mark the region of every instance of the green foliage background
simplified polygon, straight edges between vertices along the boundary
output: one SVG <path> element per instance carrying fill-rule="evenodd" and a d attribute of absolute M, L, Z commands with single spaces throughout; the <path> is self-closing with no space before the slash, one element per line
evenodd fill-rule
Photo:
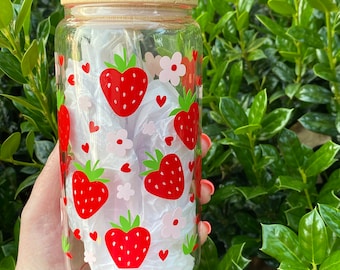
<path fill-rule="evenodd" d="M 340 262 L 339 244 L 340 230 L 339 198 L 340 184 L 339 156 L 340 104 L 339 48 L 340 20 L 339 0 L 201 0 L 192 14 L 201 27 L 204 44 L 204 76 L 203 121 L 204 131 L 212 138 L 213 146 L 204 160 L 203 175 L 214 182 L 216 190 L 211 202 L 203 208 L 204 218 L 211 222 L 213 230 L 211 237 L 203 247 L 200 270 L 253 269 L 336 269 Z M 0 269 L 14 269 L 17 252 L 20 213 L 30 193 L 31 188 L 57 139 L 53 49 L 54 29 L 64 14 L 57 0 L 0 0 L 0 213 Z"/>

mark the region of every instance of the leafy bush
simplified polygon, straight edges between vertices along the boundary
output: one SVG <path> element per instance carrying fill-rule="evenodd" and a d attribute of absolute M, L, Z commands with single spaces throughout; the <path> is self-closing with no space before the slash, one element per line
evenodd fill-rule
<path fill-rule="evenodd" d="M 1 109 L 0 120 L 0 208 L 0 269 L 13 269 L 17 251 L 20 212 L 30 193 L 30 189 L 44 164 L 57 139 L 57 129 L 55 113 L 55 91 L 53 75 L 53 32 L 56 25 L 62 17 L 62 13 L 57 1 L 34 1 L 30 0 L 20 1 L 1 0 L 0 5 L 0 100 Z"/>
<path fill-rule="evenodd" d="M 214 182 L 217 190 L 212 200 L 203 210 L 204 218 L 212 223 L 213 231 L 203 249 L 200 269 L 286 269 L 335 269 L 340 262 L 339 245 L 340 168 L 338 163 L 340 119 L 340 79 L 339 75 L 340 23 L 339 3 L 327 0 L 201 0 L 193 15 L 201 27 L 205 53 L 203 61 L 204 69 L 203 129 L 213 140 L 212 148 L 204 160 L 203 175 Z M 30 189 L 57 139 L 55 112 L 56 105 L 53 72 L 53 32 L 63 13 L 57 1 L 31 0 L 18 1 L 0 0 L 0 101 L 1 108 L 0 121 L 0 269 L 14 269 L 18 240 L 19 214 L 30 193 Z"/>
<path fill-rule="evenodd" d="M 201 269 L 244 269 L 246 264 L 241 254 L 247 258 L 255 258 L 249 267 L 261 260 L 270 266 L 282 269 L 313 269 L 325 269 L 336 269 L 332 265 L 340 259 L 337 249 L 338 238 L 335 227 L 340 224 L 338 214 L 339 172 L 337 159 L 339 148 L 338 142 L 339 122 L 339 78 L 337 74 L 339 69 L 339 7 L 330 0 L 309 0 L 229 1 L 202 1 L 194 14 L 202 29 L 205 43 L 204 77 L 204 129 L 214 140 L 214 145 L 204 163 L 206 177 L 214 180 L 217 190 L 211 202 L 205 209 L 205 217 L 213 223 L 213 240 L 207 250 L 217 250 L 216 255 L 207 252 L 209 257 L 203 257 L 211 267 Z M 223 255 L 230 247 L 240 247 L 233 254 L 232 265 L 229 260 L 219 262 L 216 258 Z"/>

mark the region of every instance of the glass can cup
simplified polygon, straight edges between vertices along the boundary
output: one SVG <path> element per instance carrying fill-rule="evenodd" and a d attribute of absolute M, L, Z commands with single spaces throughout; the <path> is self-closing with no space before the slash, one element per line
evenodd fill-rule
<path fill-rule="evenodd" d="M 172 269 L 191 270 L 197 265 L 200 253 L 198 229 L 200 206 L 201 150 L 200 146 L 202 81 L 201 71 L 202 53 L 202 43 L 200 29 L 191 17 L 191 10 L 195 4 L 194 0 L 126 1 L 112 1 L 64 0 L 65 17 L 57 27 L 55 39 L 55 54 L 58 112 L 58 121 L 61 176 L 61 210 L 63 226 L 62 247 L 65 254 L 65 269 Z"/>

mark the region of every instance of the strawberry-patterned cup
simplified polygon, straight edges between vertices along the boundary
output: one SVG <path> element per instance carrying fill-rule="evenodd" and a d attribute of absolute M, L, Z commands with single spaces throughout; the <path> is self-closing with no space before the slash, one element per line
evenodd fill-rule
<path fill-rule="evenodd" d="M 56 29 L 56 78 L 58 89 L 58 120 L 61 170 L 61 205 L 64 228 L 61 241 L 65 257 L 65 269 L 171 269 L 192 270 L 198 263 L 200 250 L 198 233 L 201 160 L 200 137 L 201 132 L 200 103 L 202 92 L 201 66 L 202 54 L 201 31 L 191 18 L 190 12 L 195 0 L 110 1 L 64 0 L 65 18 Z"/>

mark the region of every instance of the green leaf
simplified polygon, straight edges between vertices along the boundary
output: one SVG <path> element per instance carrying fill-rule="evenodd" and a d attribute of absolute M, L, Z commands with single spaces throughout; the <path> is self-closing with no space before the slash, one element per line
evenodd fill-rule
<path fill-rule="evenodd" d="M 284 82 L 290 83 L 295 80 L 295 75 L 294 70 L 285 63 L 281 62 L 277 62 L 273 67 L 272 69 L 273 73 L 277 75 L 281 81 L 282 80 Z M 292 57 L 293 59 L 299 56 L 294 52 L 287 52 L 285 53 L 290 55 L 286 58 Z M 280 50 L 280 54 L 283 54 L 282 50 L 281 52 Z"/>
<path fill-rule="evenodd" d="M 248 28 L 249 24 L 249 12 L 247 11 L 245 11 L 241 13 L 240 16 L 238 16 L 236 23 L 237 30 L 240 31 L 241 31 Z"/>
<path fill-rule="evenodd" d="M 295 9 L 288 1 L 282 0 L 269 0 L 268 2 L 268 6 L 274 11 L 282 15 L 288 16 L 296 13 Z"/>
<path fill-rule="evenodd" d="M 249 124 L 256 125 L 261 124 L 263 117 L 264 116 L 267 109 L 267 97 L 266 90 L 262 90 L 256 95 L 253 102 L 251 106 L 248 114 L 248 118 Z"/>
<path fill-rule="evenodd" d="M 305 128 L 311 131 L 332 136 L 337 136 L 338 134 L 337 130 L 335 126 L 335 116 L 334 116 L 330 114 L 315 112 L 309 112 L 304 115 L 298 120 L 302 125 Z"/>
<path fill-rule="evenodd" d="M 301 85 L 299 84 L 289 84 L 285 89 L 285 93 L 291 100 L 294 97 L 299 90 Z"/>
<path fill-rule="evenodd" d="M 15 261 L 13 257 L 11 256 L 7 256 L 9 257 L 4 257 L 0 262 L 0 270 L 14 270 L 15 268 Z"/>
<path fill-rule="evenodd" d="M 12 102 L 17 103 L 23 106 L 27 109 L 33 111 L 39 111 L 40 113 L 40 109 L 32 104 L 32 102 L 31 102 L 24 97 L 20 96 L 14 96 L 5 94 L 1 94 L 1 96 L 3 96 L 11 100 Z"/>
<path fill-rule="evenodd" d="M 244 199 L 250 200 L 257 197 L 265 195 L 269 192 L 264 188 L 260 186 L 256 186 L 258 187 L 236 187 L 236 191 L 237 190 L 246 198 Z"/>
<path fill-rule="evenodd" d="M 1 144 L 0 155 L 1 159 L 11 159 L 18 149 L 20 145 L 21 139 L 21 134 L 20 132 L 16 132 L 12 134 L 3 142 L 2 146 Z"/>
<path fill-rule="evenodd" d="M 261 125 L 257 124 L 253 124 L 244 126 L 238 128 L 234 131 L 236 135 L 247 134 L 249 134 L 261 128 Z"/>
<path fill-rule="evenodd" d="M 242 253 L 245 243 L 241 244 L 237 244 L 230 247 L 227 252 L 224 256 L 219 264 L 217 269 L 220 270 L 226 270 L 241 269 L 245 269 L 245 267 L 249 264 L 250 260 L 247 259 L 242 256 Z"/>
<path fill-rule="evenodd" d="M 279 176 L 276 183 L 278 187 L 280 190 L 289 189 L 294 190 L 298 192 L 300 192 L 307 188 L 307 185 L 305 184 L 299 179 L 289 176 Z"/>
<path fill-rule="evenodd" d="M 224 186 L 217 189 L 211 199 L 211 204 L 214 205 L 218 205 L 221 203 L 222 203 L 229 198 L 230 198 L 235 195 L 239 194 L 239 193 L 235 185 L 226 185 L 228 186 Z"/>
<path fill-rule="evenodd" d="M 0 3 L 0 29 L 7 28 L 13 19 L 13 9 L 12 2 L 9 0 L 1 0 Z"/>
<path fill-rule="evenodd" d="M 324 204 L 319 204 L 318 206 L 319 208 L 320 214 L 324 221 L 331 230 L 339 237 L 340 237 L 340 226 L 339 228 L 340 220 L 340 210 L 331 206 Z"/>
<path fill-rule="evenodd" d="M 299 232 L 298 237 L 301 250 L 305 258 L 312 264 L 321 264 L 328 255 L 328 249 L 329 251 L 328 242 L 328 236 L 326 227 L 323 221 L 316 208 L 310 212 L 303 216 L 299 224 Z"/>
<path fill-rule="evenodd" d="M 27 188 L 29 188 L 33 186 L 36 180 L 39 175 L 40 172 L 36 173 L 29 176 L 25 179 L 25 180 L 21 182 L 17 189 L 15 194 L 15 198 L 17 198 L 17 197 L 21 192 Z"/>
<path fill-rule="evenodd" d="M 304 165 L 306 175 L 307 177 L 314 176 L 318 175 L 332 165 L 335 161 L 335 157 L 340 148 L 340 146 L 336 144 L 331 141 L 328 141 L 328 142 L 324 144 L 312 155 L 308 157 L 307 161 L 305 167 Z"/>
<path fill-rule="evenodd" d="M 316 75 L 321 78 L 328 81 L 333 82 L 340 82 L 340 75 L 331 70 L 329 66 L 325 64 L 319 63 L 318 63 L 314 65 L 313 70 Z"/>
<path fill-rule="evenodd" d="M 287 129 L 283 129 L 279 137 L 278 144 L 279 147 L 286 162 L 289 167 L 298 169 L 296 168 L 302 167 L 305 161 L 305 157 L 310 155 L 313 153 L 312 150 L 307 149 L 303 147 L 298 138 L 295 132 L 292 131 Z"/>
<path fill-rule="evenodd" d="M 308 0 L 309 4 L 314 8 L 326 13 L 327 13 L 338 10 L 337 9 L 337 5 L 332 2 L 334 1 L 330 0 Z"/>
<path fill-rule="evenodd" d="M 298 262 L 303 265 L 302 257 L 303 259 L 302 254 L 299 248 L 299 244 L 297 235 L 289 228 L 280 224 L 269 224 L 271 225 L 262 224 L 262 244 L 261 251 L 274 258 L 280 262 L 289 261 Z"/>
<path fill-rule="evenodd" d="M 238 61 L 234 63 L 233 63 L 230 70 L 230 78 L 228 82 L 229 84 L 229 96 L 235 98 L 240 89 L 241 81 L 242 83 L 243 73 L 243 61 Z"/>
<path fill-rule="evenodd" d="M 24 0 L 21 6 L 19 13 L 15 22 L 15 34 L 18 35 L 27 17 L 29 17 L 31 12 L 31 8 L 33 0 Z"/>
<path fill-rule="evenodd" d="M 340 261 L 340 250 L 335 250 L 337 251 L 332 252 L 323 262 L 320 266 L 319 270 L 337 270 L 339 269 Z"/>
<path fill-rule="evenodd" d="M 48 158 L 54 147 L 54 143 L 50 141 L 46 140 L 37 140 L 34 146 L 37 159 L 43 164 L 45 164 Z"/>
<path fill-rule="evenodd" d="M 268 17 L 263 15 L 256 15 L 256 18 L 270 31 L 275 35 L 278 36 L 286 37 L 286 30 L 279 24 L 275 22 L 275 21 Z"/>
<path fill-rule="evenodd" d="M 330 204 L 335 207 L 339 207 L 340 205 L 340 200 L 334 193 L 338 194 L 340 191 L 339 178 L 340 180 L 340 169 L 335 169 L 331 174 L 327 181 L 322 187 L 321 191 L 319 192 L 319 196 L 317 201 L 321 204 Z"/>
<path fill-rule="evenodd" d="M 322 49 L 324 45 L 319 35 L 315 35 L 314 31 L 305 27 L 299 26 L 291 26 L 293 27 L 289 28 L 287 33 L 297 41 L 307 45 L 307 46 Z"/>
<path fill-rule="evenodd" d="M 34 147 L 35 140 L 35 136 L 34 131 L 31 131 L 27 134 L 26 139 L 26 147 L 29 154 L 31 158 L 33 157 Z"/>
<path fill-rule="evenodd" d="M 210 42 L 216 38 L 225 26 L 228 21 L 230 21 L 235 14 L 235 12 L 234 11 L 230 11 L 225 14 L 219 19 L 217 24 L 215 25 L 214 26 L 210 34 L 209 38 L 209 42 Z"/>
<path fill-rule="evenodd" d="M 246 115 L 244 110 L 238 102 L 238 101 L 232 98 L 226 97 L 222 97 L 220 100 L 219 108 L 222 116 L 225 121 L 231 128 L 236 129 L 240 127 L 245 126 L 248 124 L 248 120 L 247 115 Z"/>
<path fill-rule="evenodd" d="M 206 270 L 215 270 L 217 269 L 217 265 L 219 262 L 220 261 L 218 255 L 216 246 L 212 239 L 209 237 L 208 237 L 206 242 L 202 245 L 201 250 L 201 257 L 200 262 L 199 269 Z"/>
<path fill-rule="evenodd" d="M 299 88 L 295 95 L 299 100 L 315 104 L 330 104 L 333 97 L 333 95 L 330 90 L 319 85 L 306 84 Z"/>
<path fill-rule="evenodd" d="M 257 50 L 250 51 L 247 56 L 246 59 L 249 61 L 258 61 L 258 60 L 267 58 L 267 57 L 263 51 L 264 50 L 259 49 L 255 49 Z"/>
<path fill-rule="evenodd" d="M 307 266 L 299 262 L 293 261 L 282 261 L 278 269 L 279 270 L 309 270 L 311 269 Z"/>
<path fill-rule="evenodd" d="M 39 56 L 39 52 L 37 40 L 33 40 L 33 41 L 30 46 L 25 53 L 22 60 L 21 67 L 22 73 L 24 77 L 28 76 L 32 71 L 38 62 Z"/>
<path fill-rule="evenodd" d="M 298 225 L 300 221 L 304 214 L 305 216 L 306 210 L 305 203 L 300 203 L 298 199 L 292 199 L 293 203 L 289 203 L 291 202 L 287 201 L 287 205 L 288 204 L 294 205 L 289 209 L 284 211 L 286 219 L 287 219 L 287 226 L 288 226 L 295 231 L 298 231 Z M 294 194 L 297 196 L 299 195 Z"/>
<path fill-rule="evenodd" d="M 293 109 L 279 108 L 278 108 L 266 115 L 265 115 L 263 120 L 261 124 L 262 124 L 262 129 L 258 131 L 258 139 L 261 140 L 266 140 L 271 138 L 279 132 L 286 126 L 290 119 Z"/>
<path fill-rule="evenodd" d="M 40 40 L 43 40 L 43 43 L 46 44 L 50 35 L 51 27 L 50 17 L 48 17 L 48 18 L 42 21 L 38 24 L 37 32 L 37 36 L 38 36 Z"/>
<path fill-rule="evenodd" d="M 26 79 L 24 77 L 21 72 L 21 68 L 20 63 L 15 56 L 8 52 L 2 51 L 0 51 L 0 69 L 9 77 L 13 80 L 21 84 L 22 84 L 26 83 Z"/>

